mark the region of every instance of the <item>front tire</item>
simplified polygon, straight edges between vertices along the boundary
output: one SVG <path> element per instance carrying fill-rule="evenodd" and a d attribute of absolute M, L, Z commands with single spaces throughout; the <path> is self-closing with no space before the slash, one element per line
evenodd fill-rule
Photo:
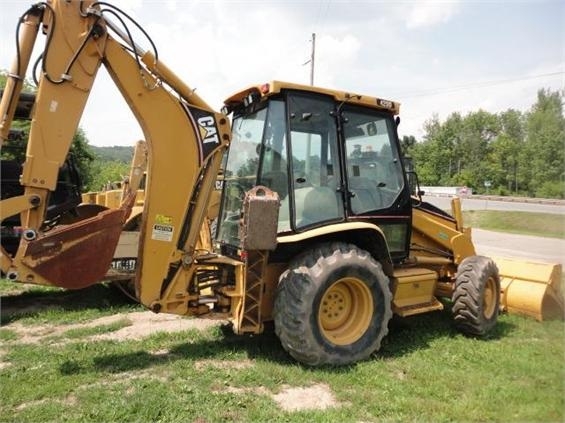
<path fill-rule="evenodd" d="M 456 328 L 461 332 L 469 335 L 482 336 L 489 332 L 497 323 L 500 301 L 500 278 L 495 262 L 489 258 L 481 256 L 470 256 L 463 260 L 459 266 L 455 282 L 455 289 L 452 296 L 453 303 L 452 310 Z"/>
<path fill-rule="evenodd" d="M 372 258 L 369 253 L 353 245 L 342 243 L 333 243 L 323 245 L 308 252 L 291 263 L 288 270 L 281 275 L 274 306 L 275 331 L 285 349 L 298 361 L 311 366 L 328 365 L 345 365 L 368 358 L 372 353 L 380 348 L 381 341 L 388 331 L 388 323 L 392 315 L 391 306 L 392 296 L 389 286 L 389 279 L 384 273 L 380 264 Z"/>

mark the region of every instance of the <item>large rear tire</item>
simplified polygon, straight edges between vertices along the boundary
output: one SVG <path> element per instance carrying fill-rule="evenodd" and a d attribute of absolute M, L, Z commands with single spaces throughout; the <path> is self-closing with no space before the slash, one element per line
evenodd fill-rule
<path fill-rule="evenodd" d="M 489 332 L 497 323 L 500 301 L 500 280 L 498 270 L 495 263 L 489 258 L 481 256 L 472 256 L 463 260 L 458 269 L 455 284 L 455 289 L 452 297 L 453 305 L 452 310 L 456 328 L 463 333 L 471 335 L 482 336 Z"/>
<path fill-rule="evenodd" d="M 288 270 L 281 275 L 274 306 L 275 331 L 285 349 L 298 361 L 311 366 L 328 365 L 345 365 L 368 358 L 372 353 L 380 348 L 381 341 L 388 331 L 388 323 L 392 315 L 391 306 L 392 296 L 389 286 L 389 279 L 384 273 L 380 264 L 372 258 L 369 253 L 353 245 L 342 243 L 325 244 L 306 253 L 291 263 Z"/>

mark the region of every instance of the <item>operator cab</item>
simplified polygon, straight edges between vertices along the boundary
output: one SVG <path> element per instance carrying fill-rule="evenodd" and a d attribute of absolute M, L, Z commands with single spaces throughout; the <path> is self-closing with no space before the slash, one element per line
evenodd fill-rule
<path fill-rule="evenodd" d="M 256 185 L 263 185 L 278 193 L 281 203 L 278 220 L 278 238 L 310 231 L 329 225 L 350 222 L 369 222 L 383 230 L 392 259 L 400 260 L 408 255 L 411 216 L 410 193 L 403 169 L 396 129 L 395 117 L 399 104 L 370 97 L 353 95 L 341 92 L 278 82 L 273 82 L 238 94 L 225 101 L 229 111 L 233 112 L 232 139 L 224 169 L 223 188 L 217 239 L 224 247 L 238 247 L 240 243 L 238 230 L 244 194 Z"/>

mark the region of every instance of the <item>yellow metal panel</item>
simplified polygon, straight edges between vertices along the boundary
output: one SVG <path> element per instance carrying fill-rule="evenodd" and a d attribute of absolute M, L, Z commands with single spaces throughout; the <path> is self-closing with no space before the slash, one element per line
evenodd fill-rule
<path fill-rule="evenodd" d="M 106 202 L 106 193 L 104 192 L 99 192 L 97 193 L 96 194 L 96 204 L 105 206 Z"/>
<path fill-rule="evenodd" d="M 556 317 L 562 317 L 562 309 L 559 301 L 549 285 L 530 281 L 503 278 L 502 282 L 503 298 L 503 310 L 508 311 L 509 313 L 525 315 L 532 317 L 540 321 Z"/>
<path fill-rule="evenodd" d="M 119 208 L 121 204 L 122 200 L 122 190 L 109 190 L 111 191 L 106 191 L 105 196 L 105 203 L 104 205 L 108 208 Z"/>
<path fill-rule="evenodd" d="M 184 312 L 187 308 L 176 303 L 172 298 L 185 291 L 194 271 L 181 263 L 181 259 L 190 263 L 206 211 L 206 207 L 221 158 L 221 149 L 229 139 L 229 123 L 223 116 L 210 111 L 219 131 L 215 152 L 211 154 L 212 161 L 206 169 L 199 194 L 197 204 L 190 204 L 204 164 L 200 149 L 199 129 L 189 112 L 173 94 L 159 86 L 153 76 L 145 71 L 142 79 L 136 63 L 121 45 L 110 39 L 106 47 L 106 65 L 111 76 L 131 107 L 143 129 L 148 148 L 148 166 L 146 186 L 144 215 L 141 231 L 139 261 L 137 281 L 142 304 L 149 306 L 159 303 L 163 298 L 163 305 L 169 312 Z M 188 226 L 188 232 L 185 252 L 178 249 L 188 209 L 192 212 Z M 169 274 L 172 278 L 166 291 L 162 295 L 162 284 Z M 181 181 L 175 185 L 175 196 L 170 193 L 170 181 Z M 174 275 L 170 274 L 171 265 L 178 268 Z"/>
<path fill-rule="evenodd" d="M 436 215 L 429 213 L 424 210 L 415 208 L 412 213 L 413 221 L 412 219 L 413 227 L 412 244 L 422 244 L 426 247 L 431 248 L 442 248 L 453 255 L 455 263 L 459 263 L 465 258 L 476 254 L 472 241 L 470 231 L 459 231 L 455 223 Z"/>
<path fill-rule="evenodd" d="M 97 201 L 97 193 L 95 192 L 87 192 L 89 193 L 84 193 L 81 195 L 82 201 L 82 203 L 89 204 L 97 204 L 96 199 Z"/>
<path fill-rule="evenodd" d="M 526 261 L 504 258 L 493 258 L 499 270 L 501 278 L 501 309 L 510 313 L 519 314 L 533 317 L 540 321 L 553 318 L 564 318 L 564 301 L 561 289 L 561 279 L 562 269 L 561 265 Z"/>
<path fill-rule="evenodd" d="M 393 303 L 396 308 L 400 308 L 411 307 L 420 304 L 428 304 L 432 302 L 434 298 L 435 287 L 437 280 L 437 276 L 436 272 L 422 268 L 408 268 L 406 269 L 395 269 L 392 280 L 393 284 Z"/>
<path fill-rule="evenodd" d="M 501 275 L 513 279 L 526 279 L 535 282 L 539 282 L 552 285 L 554 288 L 558 289 L 559 287 L 562 269 L 560 264 L 537 262 L 507 258 L 493 257 Z"/>
<path fill-rule="evenodd" d="M 114 258 L 133 258 L 137 257 L 138 250 L 139 236 L 139 232 L 128 231 L 121 232 L 118 244 L 114 253 Z"/>

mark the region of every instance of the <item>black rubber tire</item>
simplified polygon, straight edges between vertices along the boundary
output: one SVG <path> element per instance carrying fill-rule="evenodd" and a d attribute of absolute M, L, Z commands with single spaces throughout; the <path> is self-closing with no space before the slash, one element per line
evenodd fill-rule
<path fill-rule="evenodd" d="M 500 303 L 500 279 L 498 269 L 494 261 L 489 258 L 481 256 L 470 256 L 463 260 L 459 266 L 455 282 L 455 287 L 452 297 L 452 310 L 456 327 L 461 333 L 477 336 L 483 336 L 493 329 L 497 322 Z"/>
<path fill-rule="evenodd" d="M 384 273 L 381 265 L 367 252 L 353 245 L 342 243 L 327 243 L 313 249 L 302 255 L 290 263 L 288 270 L 281 275 L 275 299 L 274 312 L 275 331 L 284 349 L 296 360 L 309 366 L 332 365 L 344 365 L 367 359 L 371 354 L 379 349 L 383 338 L 388 332 L 388 323 L 392 316 L 392 296 L 388 278 Z M 361 324 L 350 344 L 346 336 L 343 344 L 335 344 L 325 335 L 326 329 L 322 327 L 322 298 L 338 285 L 350 280 L 354 281 L 360 291 L 365 292 L 365 306 L 371 315 L 361 313 L 363 321 L 369 325 L 364 331 L 365 323 Z M 354 311 L 358 304 L 352 295 L 350 309 Z"/>

